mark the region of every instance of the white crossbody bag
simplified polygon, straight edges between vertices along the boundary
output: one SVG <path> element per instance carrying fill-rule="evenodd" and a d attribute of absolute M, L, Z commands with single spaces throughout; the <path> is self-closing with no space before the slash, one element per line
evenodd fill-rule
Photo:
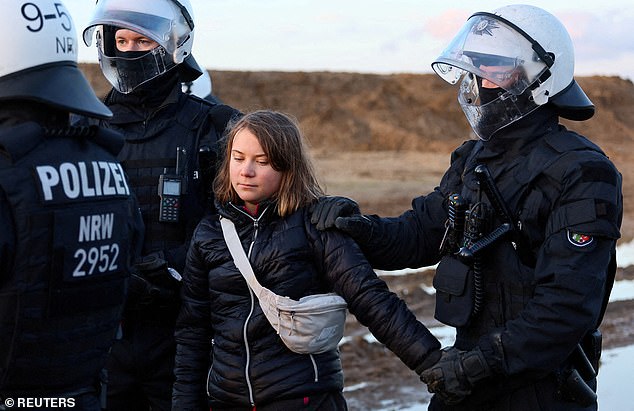
<path fill-rule="evenodd" d="M 224 237 L 235 264 L 258 299 L 263 312 L 270 323 L 287 347 L 292 351 L 302 354 L 317 354 L 336 349 L 343 335 L 347 309 L 347 305 L 344 299 L 335 293 L 317 294 L 304 297 L 297 301 L 287 297 L 281 296 L 262 286 L 257 280 L 238 236 L 233 222 L 226 218 L 220 217 Z"/>

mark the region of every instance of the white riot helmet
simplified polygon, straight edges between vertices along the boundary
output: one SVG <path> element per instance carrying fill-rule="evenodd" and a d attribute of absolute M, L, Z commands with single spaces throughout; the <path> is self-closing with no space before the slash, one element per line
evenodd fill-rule
<path fill-rule="evenodd" d="M 40 102 L 67 111 L 92 117 L 106 119 L 112 117 L 112 113 L 98 98 L 77 65 L 78 44 L 76 30 L 72 19 L 68 11 L 60 0 L 30 0 L 28 2 L 4 1 L 0 3 L 0 13 L 5 21 L 0 26 L 0 36 L 4 39 L 1 47 L 3 57 L 0 61 L 0 101 L 13 100 L 26 100 Z"/>
<path fill-rule="evenodd" d="M 572 120 L 588 120 L 594 113 L 594 106 L 574 79 L 574 51 L 572 41 L 566 29 L 556 17 L 542 9 L 527 5 L 512 5 L 496 9 L 493 13 L 479 12 L 472 15 L 442 54 L 432 63 L 432 67 L 439 76 L 454 85 L 462 78 L 458 99 L 465 114 L 475 133 L 483 140 L 488 140 L 495 132 L 524 117 L 540 106 L 549 102 L 556 108 L 559 115 Z M 497 94 L 491 98 L 483 99 L 482 78 L 499 86 Z"/>
<path fill-rule="evenodd" d="M 188 66 L 195 72 L 191 77 L 195 78 L 200 75 L 201 71 L 191 54 L 194 36 L 194 28 L 193 11 L 189 0 L 98 0 L 96 8 L 90 21 L 83 33 L 85 45 L 90 46 L 94 35 L 96 39 L 101 69 L 107 79 L 120 92 L 126 94 L 131 92 L 138 86 L 159 76 L 181 64 Z M 130 57 L 116 56 L 115 32 L 122 28 L 134 31 L 156 42 L 159 46 L 138 56 Z"/>

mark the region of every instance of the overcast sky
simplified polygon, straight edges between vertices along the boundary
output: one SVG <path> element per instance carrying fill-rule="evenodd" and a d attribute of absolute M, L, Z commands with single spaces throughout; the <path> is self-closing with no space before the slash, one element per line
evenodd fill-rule
<path fill-rule="evenodd" d="M 424 73 L 431 72 L 430 65 L 469 16 L 475 11 L 489 11 L 514 1 L 476 0 L 462 2 L 415 0 L 191 0 L 196 24 L 194 54 L 201 65 L 210 70 L 344 71 L 378 73 L 396 73 L 401 72 Z M 524 2 L 543 8 L 556 15 L 569 30 L 576 49 L 576 75 L 616 75 L 634 80 L 634 43 L 632 32 L 634 9 L 630 0 L 540 0 Z M 72 15 L 80 36 L 95 5 L 94 0 L 64 0 Z M 78 58 L 83 62 L 96 62 L 96 48 L 85 48 L 82 42 Z"/>

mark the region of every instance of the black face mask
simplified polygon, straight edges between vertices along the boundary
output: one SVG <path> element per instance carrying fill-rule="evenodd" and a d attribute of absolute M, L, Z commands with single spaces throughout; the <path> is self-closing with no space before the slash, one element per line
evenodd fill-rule
<path fill-rule="evenodd" d="M 500 94 L 504 93 L 506 91 L 500 87 L 494 88 L 486 88 L 479 86 L 480 105 L 484 105 L 498 98 Z"/>
<path fill-rule="evenodd" d="M 152 107 L 159 106 L 172 91 L 180 82 L 178 74 L 178 70 L 171 70 L 138 86 L 129 94 L 118 94 L 117 101 L 126 103 L 127 104 L 137 105 L 138 104 Z"/>
<path fill-rule="evenodd" d="M 123 58 L 121 60 L 117 60 L 117 67 L 121 73 L 122 72 L 132 75 L 137 72 L 142 71 L 142 63 L 137 59 L 146 55 L 149 51 L 120 51 L 117 49 L 114 54 L 118 58 Z M 130 59 L 128 60 L 123 60 L 124 59 Z"/>
<path fill-rule="evenodd" d="M 133 59 L 141 57 L 150 52 L 149 50 L 143 51 L 121 51 L 117 49 L 114 54 L 115 54 L 115 57 L 120 57 L 124 58 Z"/>
<path fill-rule="evenodd" d="M 172 76 L 173 69 L 148 80 L 147 78 L 154 75 L 156 68 L 154 64 L 147 65 L 151 58 L 141 58 L 153 52 L 151 51 L 122 51 L 116 50 L 115 53 L 117 69 L 119 73 L 120 78 L 125 79 L 130 84 L 140 84 L 134 88 L 133 93 L 146 99 L 150 97 L 153 101 L 156 97 L 160 99 L 170 91 L 173 85 Z"/>

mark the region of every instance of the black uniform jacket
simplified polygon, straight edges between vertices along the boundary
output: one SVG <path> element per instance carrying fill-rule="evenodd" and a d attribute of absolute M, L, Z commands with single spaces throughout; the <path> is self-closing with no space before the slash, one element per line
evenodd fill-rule
<path fill-rule="evenodd" d="M 544 107 L 495 134 L 490 141 L 467 141 L 452 154 L 451 164 L 435 191 L 412 200 L 412 208 L 399 217 L 389 218 L 369 216 L 375 223 L 371 238 L 361 247 L 375 268 L 388 269 L 429 266 L 441 261 L 440 247 L 448 217 L 447 199 L 450 194 L 459 193 L 470 206 L 482 201 L 494 210 L 492 202 L 479 186 L 473 170 L 480 164 L 487 166 L 511 214 L 516 233 L 504 237 L 482 252 L 480 261 L 483 278 L 482 310 L 465 325 L 457 328 L 456 347 L 469 350 L 479 345 L 502 382 L 510 376 L 518 377 L 519 385 L 551 375 L 560 369 L 582 338 L 598 326 L 613 279 L 615 267 L 615 245 L 618 238 L 622 215 L 621 175 L 601 150 L 587 139 L 559 125 L 557 116 L 549 108 Z M 489 222 L 491 231 L 502 223 L 499 213 L 495 212 Z M 480 385 L 499 397 L 496 385 L 487 380 Z"/>
<path fill-rule="evenodd" d="M 235 266 L 223 237 L 218 215 L 203 219 L 197 229 L 189 251 L 183 286 L 183 303 L 176 330 L 177 352 L 173 408 L 178 409 L 194 409 L 205 406 L 205 391 L 213 404 L 228 406 L 260 405 L 286 398 L 298 398 L 330 391 L 340 391 L 343 387 L 342 369 L 338 351 L 312 355 L 295 354 L 286 348 L 262 312 L 257 300 Z M 297 299 L 303 296 L 334 290 L 347 300 L 349 311 L 410 368 L 415 369 L 430 351 L 439 347 L 439 343 L 374 272 L 355 243 L 347 237 L 337 232 L 321 232 L 315 229 L 306 210 L 302 209 L 283 219 L 276 214 L 274 204 L 261 205 L 258 217 L 252 217 L 240 208 L 230 204 L 220 208 L 220 213 L 234 222 L 259 282 L 278 294 Z"/>

